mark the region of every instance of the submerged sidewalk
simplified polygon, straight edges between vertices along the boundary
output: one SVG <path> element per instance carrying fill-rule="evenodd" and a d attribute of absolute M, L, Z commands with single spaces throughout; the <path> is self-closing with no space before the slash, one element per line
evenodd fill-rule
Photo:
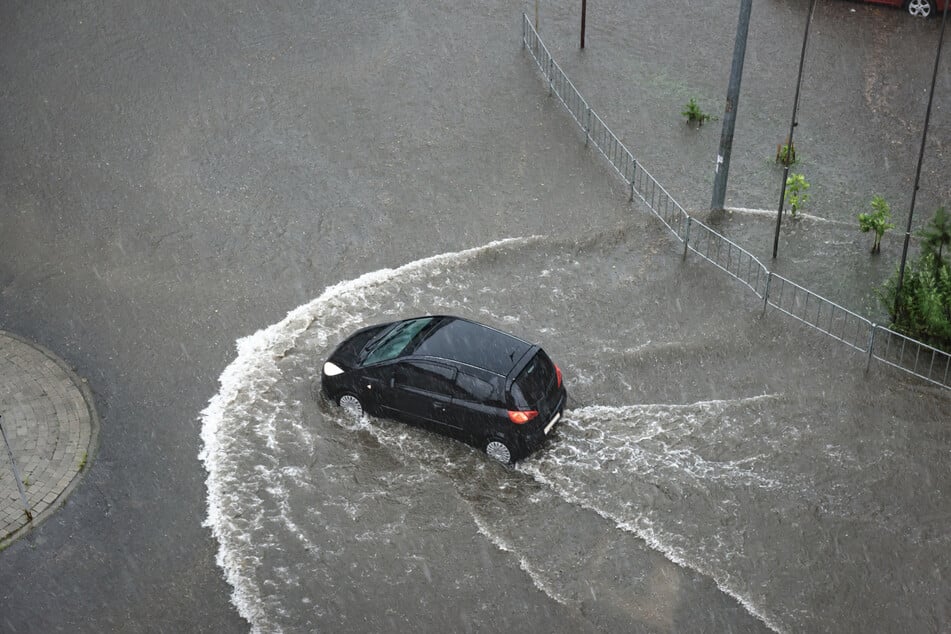
<path fill-rule="evenodd" d="M 10 333 L 0 330 L 0 423 L 10 447 L 0 437 L 0 549 L 26 533 L 61 506 L 80 478 L 97 447 L 99 424 L 91 391 L 64 362 L 47 350 Z M 28 516 L 14 473 L 10 458 L 11 450 L 30 512 Z"/>

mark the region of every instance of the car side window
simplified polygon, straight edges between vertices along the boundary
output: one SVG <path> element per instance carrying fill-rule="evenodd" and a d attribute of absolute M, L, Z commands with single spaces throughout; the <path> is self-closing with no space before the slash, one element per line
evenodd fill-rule
<path fill-rule="evenodd" d="M 395 376 L 395 383 L 403 387 L 446 395 L 453 394 L 454 381 L 456 370 L 448 366 L 428 361 L 413 361 L 400 364 Z"/>
<path fill-rule="evenodd" d="M 463 399 L 483 403 L 491 401 L 494 393 L 494 388 L 491 383 L 464 371 L 459 371 L 456 377 L 456 397 Z"/>

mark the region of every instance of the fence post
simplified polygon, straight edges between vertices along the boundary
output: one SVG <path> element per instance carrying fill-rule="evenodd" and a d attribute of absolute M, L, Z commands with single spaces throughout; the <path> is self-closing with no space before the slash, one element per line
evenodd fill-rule
<path fill-rule="evenodd" d="M 585 139 L 585 144 L 586 148 L 589 144 L 590 136 L 591 112 L 591 108 L 586 106 L 586 116 L 584 128 L 586 140 Z"/>
<path fill-rule="evenodd" d="M 33 520 L 32 513 L 25 493 L 24 486 L 17 468 L 13 452 L 2 425 L 0 421 L 0 434 L 6 447 L 7 452 L 9 457 L 14 477 L 25 513 L 29 521 Z"/>
<path fill-rule="evenodd" d="M 550 97 L 553 93 L 553 67 L 554 63 L 553 61 L 553 57 L 549 54 L 548 74 L 549 90 L 550 88 L 549 95 Z"/>
<path fill-rule="evenodd" d="M 868 341 L 868 345 L 867 362 L 865 372 L 866 375 L 869 371 L 871 362 L 873 355 L 875 333 L 877 329 L 877 325 L 875 323 L 871 323 Z"/>
<path fill-rule="evenodd" d="M 765 288 L 763 302 L 764 300 L 762 316 L 765 316 L 768 305 L 769 298 L 771 285 L 772 275 L 773 275 L 771 271 L 767 271 L 766 287 Z"/>
<path fill-rule="evenodd" d="M 690 230 L 692 225 L 692 217 L 688 215 L 687 218 L 687 222 L 685 230 L 684 241 L 684 247 L 682 259 L 685 261 L 687 254 L 690 234 Z"/>
<path fill-rule="evenodd" d="M 527 18 L 526 14 L 523 11 L 523 18 L 521 26 L 522 28 L 522 49 L 526 48 L 526 30 L 525 25 Z"/>

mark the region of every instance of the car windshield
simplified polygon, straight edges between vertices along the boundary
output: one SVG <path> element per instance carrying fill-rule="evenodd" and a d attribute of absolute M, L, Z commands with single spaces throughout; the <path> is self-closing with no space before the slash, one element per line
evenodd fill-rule
<path fill-rule="evenodd" d="M 555 377 L 555 371 L 552 363 L 543 351 L 539 351 L 520 373 L 514 382 L 511 392 L 516 406 L 520 408 L 533 408 L 546 397 Z"/>
<path fill-rule="evenodd" d="M 420 332 L 433 321 L 433 318 L 421 318 L 400 323 L 393 327 L 379 340 L 371 343 L 364 353 L 363 365 L 368 365 L 392 359 L 401 355 L 407 347 Z"/>

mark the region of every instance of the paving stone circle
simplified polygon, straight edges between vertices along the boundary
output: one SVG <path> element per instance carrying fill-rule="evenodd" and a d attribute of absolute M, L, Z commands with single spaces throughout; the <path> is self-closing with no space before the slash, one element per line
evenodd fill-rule
<path fill-rule="evenodd" d="M 0 549 L 25 534 L 59 508 L 91 463 L 97 445 L 99 424 L 91 392 L 81 379 L 61 360 L 47 350 L 10 333 L 0 330 L 0 421 L 15 462 L 33 519 L 28 517 L 18 488 L 6 443 L 0 437 Z"/>

